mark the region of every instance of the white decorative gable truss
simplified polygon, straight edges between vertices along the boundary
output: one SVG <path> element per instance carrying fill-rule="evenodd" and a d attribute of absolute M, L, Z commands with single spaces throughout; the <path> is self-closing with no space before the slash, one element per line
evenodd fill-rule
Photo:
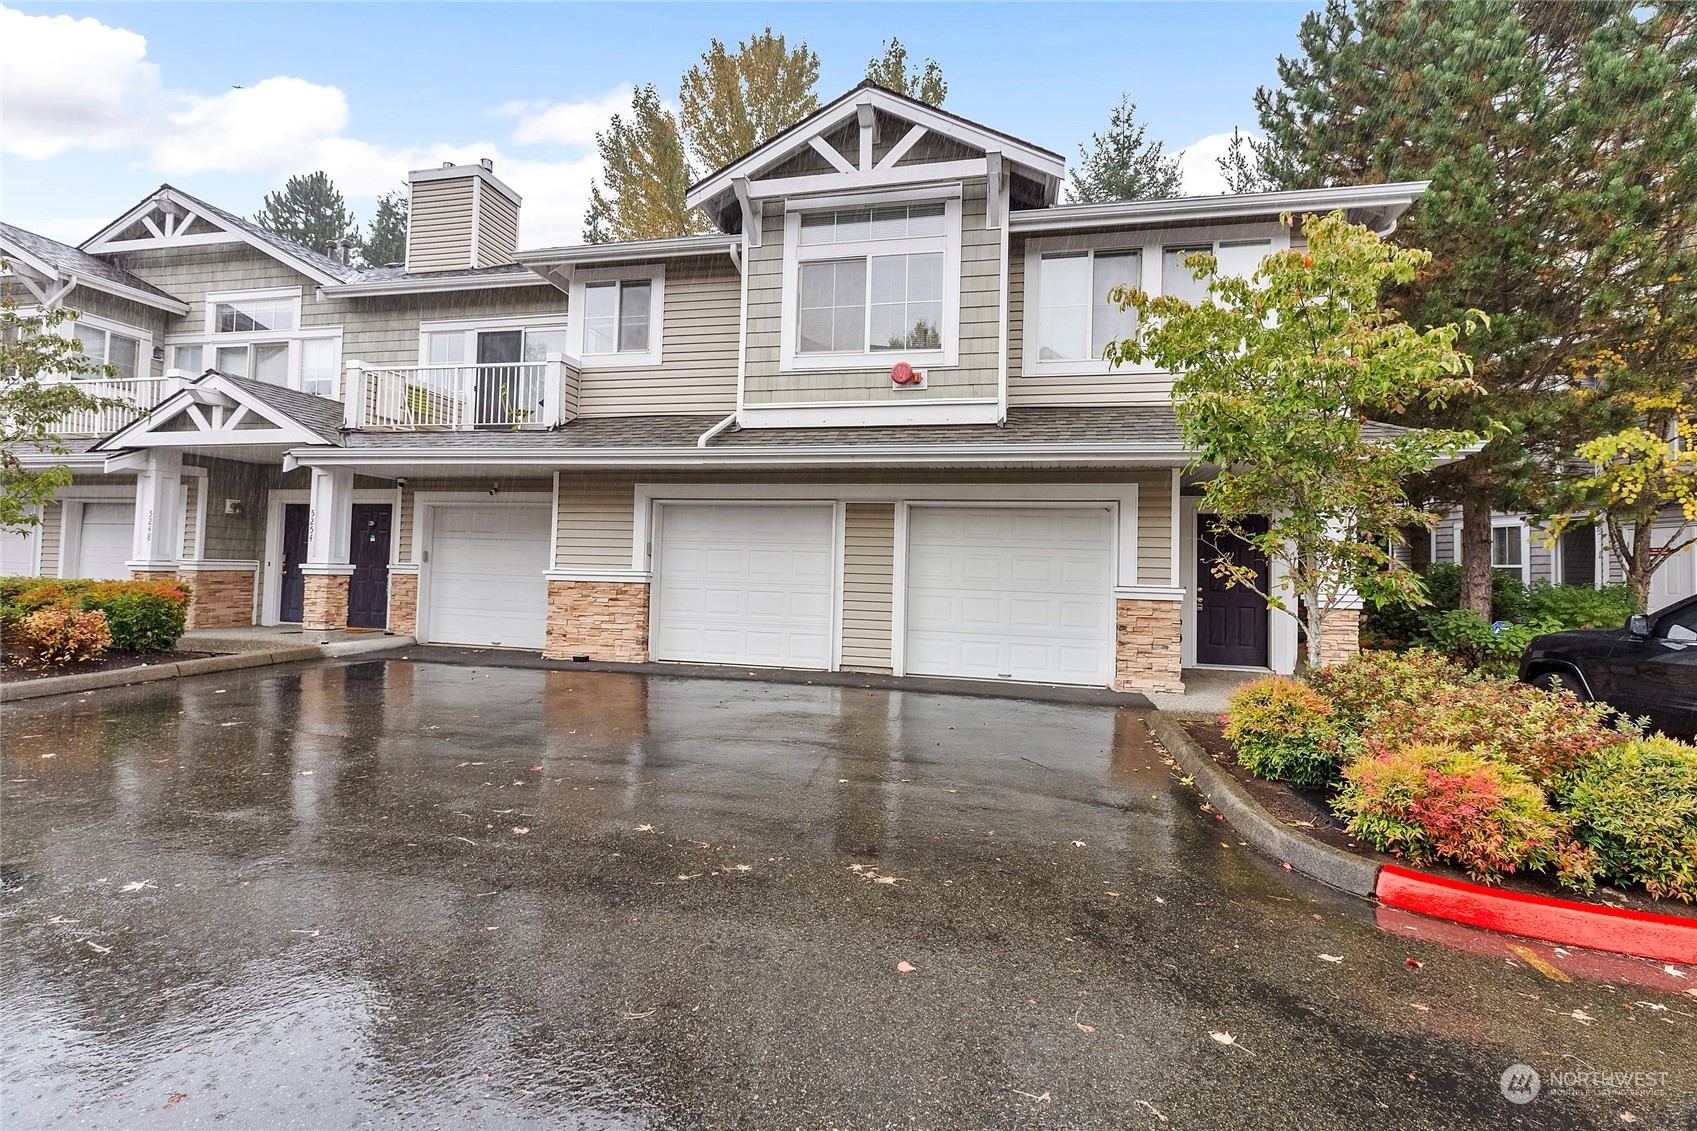
<path fill-rule="evenodd" d="M 1054 204 L 1066 166 L 1062 156 L 866 82 L 736 161 L 709 175 L 691 188 L 686 198 L 688 205 L 701 208 L 722 228 L 734 230 L 733 216 L 740 213 L 742 228 L 750 246 L 760 246 L 762 213 L 766 201 L 799 196 L 833 196 L 982 177 L 1001 188 L 1015 175 L 1023 179 L 1035 204 Z M 999 228 L 1004 220 L 998 211 L 1006 194 L 992 190 L 988 225 Z M 900 130 L 892 141 L 885 131 Z"/>
<path fill-rule="evenodd" d="M 5 277 L 21 285 L 36 301 L 42 310 L 56 310 L 71 291 L 81 286 L 178 315 L 187 314 L 191 308 L 187 302 L 126 281 L 122 272 L 103 270 L 96 264 L 92 270 L 84 270 L 54 262 L 13 241 L 0 237 L 0 258 L 6 262 Z"/>
<path fill-rule="evenodd" d="M 81 250 L 98 255 L 135 251 L 228 244 L 246 244 L 324 285 L 342 284 L 350 280 L 326 269 L 325 262 L 294 253 L 286 242 L 269 240 L 240 221 L 171 186 L 164 186 L 81 245 Z"/>
<path fill-rule="evenodd" d="M 150 448 L 213 449 L 291 448 L 301 446 L 323 446 L 328 442 L 324 436 L 215 371 L 204 376 L 165 399 L 147 413 L 98 442 L 92 450 L 111 453 Z"/>

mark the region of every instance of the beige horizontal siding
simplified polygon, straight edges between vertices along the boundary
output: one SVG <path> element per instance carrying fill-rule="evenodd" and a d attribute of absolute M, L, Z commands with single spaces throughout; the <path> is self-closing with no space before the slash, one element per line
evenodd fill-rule
<path fill-rule="evenodd" d="M 313 309 L 315 282 L 255 248 L 237 242 L 127 251 L 119 258 L 123 266 L 132 273 L 191 305 L 188 315 L 171 318 L 166 327 L 171 334 L 204 334 L 206 329 L 206 297 L 207 293 L 294 287 L 304 290 L 303 323 L 309 324 L 306 312 Z"/>
<path fill-rule="evenodd" d="M 552 494 L 552 479 L 508 479 L 496 473 L 473 478 L 411 479 L 406 487 L 402 489 L 400 513 L 394 518 L 394 534 L 397 544 L 397 562 L 413 562 L 415 558 L 417 496 L 419 492 L 456 492 L 486 494 L 494 481 L 499 483 L 502 496 L 518 494 Z"/>
<path fill-rule="evenodd" d="M 510 263 L 517 243 L 519 214 L 517 206 L 503 194 L 484 186 L 479 197 L 479 225 L 477 235 L 478 267 L 491 267 Z"/>
<path fill-rule="evenodd" d="M 567 294 L 548 284 L 538 285 L 475 291 L 387 296 L 379 298 L 339 299 L 323 303 L 308 303 L 305 321 L 308 325 L 343 324 L 343 361 L 357 360 L 373 366 L 413 366 L 419 364 L 420 322 L 548 315 L 557 315 L 561 326 L 566 322 Z"/>
<path fill-rule="evenodd" d="M 710 260 L 670 265 L 666 270 L 663 306 L 662 365 L 654 367 L 590 368 L 583 371 L 579 399 L 580 416 L 608 416 L 731 413 L 736 407 L 741 278 L 727 256 L 716 256 Z"/>
<path fill-rule="evenodd" d="M 569 477 L 561 475 L 555 565 L 559 569 L 631 569 L 634 520 L 635 480 L 627 477 Z"/>
<path fill-rule="evenodd" d="M 894 504 L 848 504 L 845 508 L 845 532 L 842 628 L 842 666 L 847 669 L 887 673 L 891 670 L 892 606 L 894 558 Z"/>
<path fill-rule="evenodd" d="M 415 183 L 411 187 L 408 236 L 407 267 L 413 271 L 446 270 L 473 266 L 473 176 Z"/>
<path fill-rule="evenodd" d="M 198 503 L 201 492 L 203 477 L 196 475 L 183 477 L 182 481 L 187 488 L 185 511 L 183 518 L 183 547 L 182 558 L 193 559 L 197 556 L 195 550 L 198 526 Z"/>
<path fill-rule="evenodd" d="M 1137 581 L 1139 585 L 1169 586 L 1178 584 L 1172 573 L 1172 477 L 1170 471 L 1138 474 L 1133 480 L 1138 484 Z"/>
<path fill-rule="evenodd" d="M 56 577 L 60 575 L 60 565 L 63 530 L 64 510 L 63 505 L 57 502 L 49 502 L 43 507 L 41 524 L 39 528 L 40 546 L 40 575 L 46 577 Z"/>

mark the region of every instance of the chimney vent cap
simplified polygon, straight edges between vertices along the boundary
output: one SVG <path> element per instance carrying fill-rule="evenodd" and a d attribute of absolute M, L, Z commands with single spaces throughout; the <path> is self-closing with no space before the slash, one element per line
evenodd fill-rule
<path fill-rule="evenodd" d="M 484 170 L 492 172 L 493 168 L 493 161 L 489 158 L 483 158 L 479 160 L 481 165 Z"/>
<path fill-rule="evenodd" d="M 451 161 L 444 161 L 441 166 L 444 169 L 450 169 L 455 167 L 455 163 Z"/>

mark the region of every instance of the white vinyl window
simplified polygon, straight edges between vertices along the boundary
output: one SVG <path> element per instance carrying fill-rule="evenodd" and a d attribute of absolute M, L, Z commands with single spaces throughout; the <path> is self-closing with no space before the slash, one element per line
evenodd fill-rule
<path fill-rule="evenodd" d="M 584 339 L 583 352 L 585 356 L 618 353 L 645 353 L 649 350 L 653 300 L 653 283 L 647 279 L 626 279 L 586 283 L 584 290 Z"/>
<path fill-rule="evenodd" d="M 1525 566 L 1525 528 L 1517 523 L 1510 525 L 1496 525 L 1492 532 L 1492 564 L 1495 568 L 1523 575 Z"/>
<path fill-rule="evenodd" d="M 205 371 L 205 347 L 199 344 L 173 346 L 171 368 L 190 375 L 198 375 Z"/>
<path fill-rule="evenodd" d="M 569 292 L 570 321 L 564 334 L 534 344 L 526 337 L 527 358 L 531 353 L 556 351 L 576 358 L 586 369 L 657 365 L 661 362 L 664 333 L 664 266 L 658 263 L 625 267 L 583 269 L 575 273 Z"/>
<path fill-rule="evenodd" d="M 111 328 L 95 324 L 80 318 L 71 324 L 73 336 L 82 346 L 84 354 L 97 362 L 112 366 L 118 379 L 133 380 L 139 375 L 142 367 L 143 340 Z M 87 375 L 96 380 L 105 375 Z"/>
<path fill-rule="evenodd" d="M 246 333 L 297 329 L 300 302 L 298 292 L 291 297 L 279 296 L 256 298 L 237 298 L 213 304 L 214 333 Z"/>
<path fill-rule="evenodd" d="M 480 364 L 502 364 L 511 361 L 535 362 L 546 361 L 549 354 L 568 354 L 568 329 L 561 315 L 550 315 L 511 319 L 496 319 L 458 323 L 426 323 L 420 327 L 420 365 L 447 367 Z M 480 344 L 481 336 L 488 336 L 489 340 Z M 520 335 L 515 345 L 513 335 Z"/>
<path fill-rule="evenodd" d="M 1207 301 L 1210 276 L 1196 277 L 1193 268 L 1185 264 L 1188 258 L 1197 254 L 1213 254 L 1215 249 L 1211 244 L 1163 248 L 1162 262 L 1162 293 L 1195 304 Z"/>
<path fill-rule="evenodd" d="M 952 199 L 896 204 L 824 209 L 787 216 L 781 364 L 792 369 L 887 366 L 893 358 L 931 364 L 953 364 L 957 338 L 959 231 L 958 203 Z"/>
<path fill-rule="evenodd" d="M 339 387 L 340 351 L 339 327 L 302 327 L 300 287 L 256 291 L 211 293 L 207 296 L 205 333 L 174 342 L 171 349 L 171 369 L 196 377 L 209 368 L 233 376 L 294 388 L 321 396 L 334 397 Z"/>
<path fill-rule="evenodd" d="M 1044 254 L 1039 261 L 1037 332 L 1039 361 L 1077 361 L 1100 358 L 1109 343 L 1132 336 L 1136 328 L 1136 310 L 1123 310 L 1106 297 L 1115 286 L 1142 287 L 1142 255 L 1140 250 L 1087 250 Z"/>

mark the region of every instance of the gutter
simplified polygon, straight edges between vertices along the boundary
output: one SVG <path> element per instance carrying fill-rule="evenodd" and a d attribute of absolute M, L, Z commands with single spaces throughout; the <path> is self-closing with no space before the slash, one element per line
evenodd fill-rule
<path fill-rule="evenodd" d="M 469 465 L 527 468 L 759 468 L 777 466 L 842 467 L 989 464 L 1043 466 L 1103 465 L 1108 466 L 1167 467 L 1188 465 L 1194 453 L 1178 447 L 1018 446 L 904 445 L 875 449 L 846 446 L 787 446 L 748 451 L 700 446 L 691 447 L 539 450 L 517 453 L 475 448 L 398 448 L 394 449 L 306 448 L 289 452 L 286 458 L 298 466 L 365 466 L 395 464 L 452 467 Z"/>
<path fill-rule="evenodd" d="M 321 299 L 327 295 L 341 297 L 369 297 L 393 294 L 432 293 L 472 290 L 482 290 L 554 285 L 547 279 L 533 272 L 529 275 L 507 274 L 496 276 L 464 276 L 460 278 L 424 280 L 395 279 L 372 282 L 335 284 L 318 287 L 317 295 Z"/>
<path fill-rule="evenodd" d="M 1407 206 L 1424 193 L 1431 182 L 1419 181 L 1329 189 L 1299 190 L 1212 197 L 1188 197 L 1151 201 L 1119 202 L 1112 204 L 1064 205 L 1013 212 L 1008 219 L 1009 231 L 1030 232 L 1173 222 L 1188 220 L 1204 221 L 1227 217 L 1262 215 L 1306 208 L 1329 208 Z"/>

